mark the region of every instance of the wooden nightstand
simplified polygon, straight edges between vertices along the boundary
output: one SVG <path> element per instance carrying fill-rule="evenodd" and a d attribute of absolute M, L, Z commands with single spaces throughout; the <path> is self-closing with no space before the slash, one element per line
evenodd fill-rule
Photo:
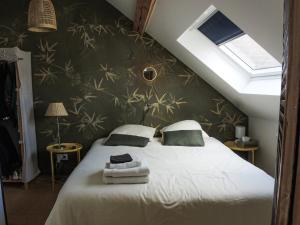
<path fill-rule="evenodd" d="M 49 152 L 50 156 L 51 170 L 52 186 L 52 190 L 54 190 L 55 179 L 54 162 L 53 158 L 53 154 L 64 154 L 73 153 L 77 153 L 77 161 L 79 165 L 81 158 L 81 157 L 80 153 L 83 147 L 81 144 L 75 143 L 61 143 L 61 148 L 59 148 L 59 144 L 54 144 L 47 146 L 47 151 Z"/>
<path fill-rule="evenodd" d="M 246 152 L 251 153 L 251 161 L 253 165 L 255 162 L 255 151 L 259 150 L 258 149 L 258 146 L 244 147 L 238 147 L 236 143 L 234 142 L 236 141 L 228 141 L 223 144 L 225 145 L 229 148 L 234 151 L 242 152 Z"/>

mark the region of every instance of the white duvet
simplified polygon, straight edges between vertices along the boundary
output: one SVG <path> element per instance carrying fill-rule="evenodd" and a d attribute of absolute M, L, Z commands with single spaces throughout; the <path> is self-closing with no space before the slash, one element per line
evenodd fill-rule
<path fill-rule="evenodd" d="M 155 139 L 144 148 L 128 147 L 111 147 L 102 145 L 103 140 L 96 141 L 84 159 L 67 180 L 60 193 L 53 209 L 47 220 L 45 225 L 269 225 L 271 216 L 274 179 L 253 165 L 242 159 L 214 138 L 205 138 L 205 147 L 177 147 L 163 146 Z M 102 183 L 102 171 L 111 154 L 121 154 L 124 153 L 134 154 L 140 158 L 146 160 L 150 170 L 150 182 L 146 184 L 130 184 L 106 185 Z"/>

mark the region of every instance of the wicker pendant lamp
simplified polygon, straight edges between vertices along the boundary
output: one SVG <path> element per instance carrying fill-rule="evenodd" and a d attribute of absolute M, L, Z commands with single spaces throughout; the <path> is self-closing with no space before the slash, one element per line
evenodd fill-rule
<path fill-rule="evenodd" d="M 57 29 L 55 10 L 51 0 L 31 0 L 29 4 L 28 17 L 28 30 L 34 32 L 47 32 L 56 31 Z"/>

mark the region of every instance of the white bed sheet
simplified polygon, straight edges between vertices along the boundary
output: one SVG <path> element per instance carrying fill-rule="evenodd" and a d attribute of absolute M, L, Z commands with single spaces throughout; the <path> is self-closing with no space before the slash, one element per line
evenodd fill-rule
<path fill-rule="evenodd" d="M 61 190 L 54 207 L 46 222 L 46 225 L 269 225 L 271 218 L 274 179 L 253 165 L 242 159 L 221 143 L 213 138 L 205 138 L 205 147 L 177 147 L 163 146 L 155 139 L 144 148 L 128 147 L 111 147 L 102 145 L 103 139 L 97 140 L 83 160 L 70 176 Z M 133 184 L 105 185 L 102 181 L 102 169 L 111 154 L 121 154 L 124 153 L 134 154 L 142 159 L 146 159 L 150 170 L 150 182 L 146 184 Z"/>

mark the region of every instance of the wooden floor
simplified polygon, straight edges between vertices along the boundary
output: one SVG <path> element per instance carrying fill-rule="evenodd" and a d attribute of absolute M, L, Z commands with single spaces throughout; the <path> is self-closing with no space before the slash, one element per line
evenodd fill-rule
<path fill-rule="evenodd" d="M 55 187 L 55 191 L 52 191 L 51 186 L 51 178 L 47 176 L 40 176 L 29 184 L 28 190 L 25 190 L 23 185 L 15 184 L 5 184 L 4 189 L 5 200 L 6 204 L 8 221 L 8 225 L 44 225 L 45 222 L 55 202 L 58 192 L 62 185 L 63 181 L 58 181 Z"/>

